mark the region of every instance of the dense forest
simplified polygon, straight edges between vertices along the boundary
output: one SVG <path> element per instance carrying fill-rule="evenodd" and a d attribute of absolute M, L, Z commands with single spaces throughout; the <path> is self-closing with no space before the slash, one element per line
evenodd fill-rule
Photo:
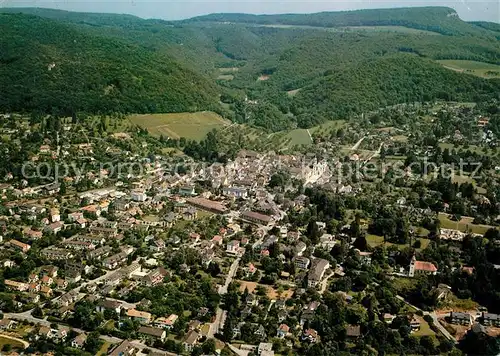
<path fill-rule="evenodd" d="M 434 61 L 443 59 L 468 60 L 500 64 L 500 48 L 498 25 L 482 22 L 468 23 L 461 20 L 452 9 L 435 7 L 357 11 L 300 15 L 259 16 L 238 14 L 215 14 L 177 22 L 146 20 L 127 15 L 85 14 L 43 9 L 1 9 L 0 26 L 3 35 L 0 41 L 0 110 L 33 111 L 67 114 L 77 111 L 96 112 L 166 112 L 214 110 L 233 121 L 276 131 L 297 127 L 308 127 L 332 119 L 344 119 L 363 111 L 398 103 L 439 99 L 473 101 L 482 101 L 500 94 L 500 79 L 482 79 L 446 69 Z M 225 79 L 220 73 L 231 73 Z M 49 70 L 50 63 L 56 66 Z"/>
<path fill-rule="evenodd" d="M 104 112 L 176 112 L 215 109 L 217 92 L 214 84 L 165 55 L 156 54 L 145 48 L 116 40 L 88 35 L 70 26 L 38 17 L 13 14 L 0 14 L 0 49 L 0 106 L 1 110 L 26 111 L 37 111 L 69 115 L 78 111 L 93 113 Z"/>
<path fill-rule="evenodd" d="M 306 26 L 325 27 L 370 26 L 403 26 L 416 29 L 436 32 L 446 35 L 479 35 L 481 31 L 465 25 L 463 21 L 459 19 L 458 15 L 453 9 L 445 7 L 422 7 L 416 8 L 377 9 L 335 12 L 324 12 L 313 14 L 258 15 L 240 14 L 213 14 L 194 18 L 188 21 L 196 21 L 200 22 L 207 21 L 261 24 L 265 25 L 274 24 Z"/>

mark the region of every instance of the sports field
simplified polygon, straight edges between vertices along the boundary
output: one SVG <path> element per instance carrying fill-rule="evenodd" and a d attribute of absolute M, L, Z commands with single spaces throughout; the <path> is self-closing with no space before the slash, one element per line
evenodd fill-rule
<path fill-rule="evenodd" d="M 448 69 L 463 73 L 469 74 L 484 78 L 500 78 L 500 66 L 498 65 L 481 62 L 474 61 L 460 60 L 440 60 L 436 62 L 438 62 Z"/>
<path fill-rule="evenodd" d="M 154 114 L 136 115 L 130 116 L 129 119 L 132 123 L 148 130 L 150 134 L 157 136 L 164 135 L 162 136 L 178 139 L 176 138 L 184 137 L 188 139 L 201 140 L 212 130 L 221 128 L 230 124 L 215 112 L 208 112 L 185 113 Z"/>

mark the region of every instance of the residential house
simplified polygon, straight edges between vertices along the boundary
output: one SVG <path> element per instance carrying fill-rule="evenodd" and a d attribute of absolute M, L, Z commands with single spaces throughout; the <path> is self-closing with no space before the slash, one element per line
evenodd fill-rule
<path fill-rule="evenodd" d="M 317 331 L 313 329 L 309 328 L 304 331 L 301 338 L 304 342 L 305 341 L 312 343 L 316 343 L 318 341 L 319 337 Z"/>
<path fill-rule="evenodd" d="M 197 344 L 200 336 L 198 332 L 194 330 L 190 330 L 187 334 L 183 343 L 184 349 L 188 352 L 192 352 L 194 348 Z"/>
<path fill-rule="evenodd" d="M 318 258 L 314 259 L 312 263 L 311 268 L 308 274 L 308 287 L 313 288 L 317 286 L 323 277 L 325 272 L 329 267 L 330 265 L 328 261 L 323 259 Z"/>
<path fill-rule="evenodd" d="M 461 312 L 451 312 L 450 315 L 450 320 L 452 324 L 455 324 L 469 326 L 472 324 L 472 317 L 470 314 Z"/>
<path fill-rule="evenodd" d="M 17 240 L 13 239 L 9 241 L 10 246 L 11 246 L 15 249 L 20 251 L 24 253 L 27 253 L 31 247 L 29 244 L 26 244 Z"/>
<path fill-rule="evenodd" d="M 482 317 L 482 324 L 486 326 L 489 326 L 500 327 L 500 315 L 498 314 L 487 313 L 483 312 Z"/>
<path fill-rule="evenodd" d="M 126 340 L 119 345 L 113 349 L 111 351 L 108 355 L 109 356 L 132 356 L 136 354 L 139 350 L 128 341 Z"/>
<path fill-rule="evenodd" d="M 66 249 L 50 247 L 41 250 L 41 255 L 46 258 L 50 260 L 65 260 L 69 259 L 74 256 L 73 255 L 71 251 Z"/>
<path fill-rule="evenodd" d="M 14 321 L 7 318 L 3 318 L 5 319 L 0 320 L 0 330 L 6 330 L 13 329 L 17 324 L 18 323 Z"/>
<path fill-rule="evenodd" d="M 4 282 L 5 286 L 9 289 L 11 290 L 22 291 L 27 291 L 29 288 L 29 284 L 6 279 Z"/>
<path fill-rule="evenodd" d="M 361 335 L 361 329 L 359 325 L 348 325 L 346 330 L 346 334 L 347 338 L 356 339 L 360 337 Z"/>
<path fill-rule="evenodd" d="M 302 269 L 306 269 L 308 268 L 310 263 L 310 259 L 306 257 L 300 256 L 294 258 L 294 263 L 296 267 Z"/>
<path fill-rule="evenodd" d="M 221 203 L 214 201 L 202 198 L 189 198 L 185 200 L 189 204 L 197 208 L 218 214 L 223 214 L 227 212 L 227 208 Z"/>
<path fill-rule="evenodd" d="M 233 240 L 227 243 L 226 251 L 227 253 L 236 254 L 239 252 L 240 244 L 240 242 L 236 240 Z"/>
<path fill-rule="evenodd" d="M 113 311 L 120 315 L 121 310 L 123 309 L 123 305 L 119 302 L 114 300 L 113 300 L 106 299 L 99 301 L 96 306 L 96 311 L 99 312 L 104 313 L 105 310 Z"/>
<path fill-rule="evenodd" d="M 255 212 L 250 211 L 246 211 L 241 214 L 241 218 L 250 222 L 251 222 L 267 226 L 268 225 L 272 222 L 272 218 L 270 216 Z"/>
<path fill-rule="evenodd" d="M 289 331 L 289 326 L 285 324 L 282 324 L 278 327 L 277 332 L 277 337 L 279 338 L 283 338 L 288 335 Z"/>
<path fill-rule="evenodd" d="M 273 346 L 273 344 L 271 343 L 267 343 L 261 342 L 258 347 L 257 350 L 257 355 L 270 356 L 268 355 L 274 354 L 272 350 Z"/>
<path fill-rule="evenodd" d="M 141 326 L 138 331 L 138 333 L 143 335 L 149 338 L 151 338 L 159 340 L 162 342 L 164 342 L 166 338 L 166 333 L 165 329 L 152 327 L 145 326 Z"/>
<path fill-rule="evenodd" d="M 148 286 L 154 286 L 163 283 L 165 277 L 169 275 L 168 271 L 163 268 L 164 267 L 160 267 L 156 269 L 147 274 L 143 279 L 144 284 Z"/>
<path fill-rule="evenodd" d="M 160 328 L 171 329 L 177 320 L 178 319 L 178 315 L 174 314 L 172 314 L 167 318 L 162 318 L 164 317 L 158 318 L 156 319 L 153 324 L 156 327 Z"/>
<path fill-rule="evenodd" d="M 104 259 L 103 262 L 103 266 L 107 269 L 111 270 L 115 269 L 127 261 L 128 254 L 125 252 L 121 252 L 119 253 Z"/>
<path fill-rule="evenodd" d="M 84 333 L 82 333 L 78 335 L 72 340 L 71 345 L 74 348 L 82 349 L 83 348 L 85 344 L 87 339 L 87 335 Z"/>
<path fill-rule="evenodd" d="M 131 309 L 127 310 L 126 315 L 133 320 L 137 320 L 138 321 L 142 324 L 149 324 L 151 321 L 152 316 L 150 313 L 136 310 L 137 309 Z"/>

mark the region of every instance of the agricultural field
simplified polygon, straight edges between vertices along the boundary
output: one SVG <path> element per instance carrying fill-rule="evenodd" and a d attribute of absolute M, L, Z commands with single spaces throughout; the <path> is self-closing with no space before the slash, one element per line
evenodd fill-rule
<path fill-rule="evenodd" d="M 439 213 L 440 227 L 446 229 L 453 229 L 465 232 L 470 231 L 468 232 L 479 234 L 483 234 L 489 229 L 494 226 L 473 224 L 472 222 L 472 218 L 464 217 L 459 221 L 454 221 L 450 220 L 449 215 L 443 213 Z"/>
<path fill-rule="evenodd" d="M 498 65 L 481 62 L 474 61 L 460 60 L 438 60 L 437 62 L 443 65 L 445 68 L 459 72 L 473 75 L 484 78 L 500 78 L 500 66 Z"/>
<path fill-rule="evenodd" d="M 303 145 L 308 145 L 313 143 L 311 138 L 314 134 L 319 135 L 327 134 L 331 131 L 345 126 L 346 122 L 343 120 L 337 120 L 335 121 L 328 121 L 320 125 L 313 127 L 309 129 L 295 129 L 288 132 L 284 135 L 284 139 L 290 141 L 288 146 Z"/>
<path fill-rule="evenodd" d="M 384 244 L 384 237 L 375 235 L 369 234 L 366 237 L 367 242 L 370 247 L 374 248 L 376 247 Z M 419 251 L 425 249 L 429 245 L 430 241 L 429 239 L 425 238 L 419 238 L 421 245 L 421 247 L 417 249 Z M 390 242 L 386 242 L 385 245 L 387 247 L 391 246 L 395 246 L 401 249 L 408 247 L 408 244 L 395 244 Z"/>
<path fill-rule="evenodd" d="M 179 113 L 134 115 L 129 117 L 130 122 L 148 130 L 150 134 L 157 136 L 161 135 L 176 139 L 183 137 L 188 139 L 199 140 L 203 139 L 212 129 L 219 129 L 229 125 L 229 123 L 216 113 L 212 112 L 198 112 L 194 113 Z"/>

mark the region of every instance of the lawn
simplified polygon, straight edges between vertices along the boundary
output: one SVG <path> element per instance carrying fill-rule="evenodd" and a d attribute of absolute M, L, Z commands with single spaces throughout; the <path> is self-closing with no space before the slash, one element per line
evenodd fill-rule
<path fill-rule="evenodd" d="M 384 240 L 382 236 L 373 235 L 371 234 L 367 234 L 366 237 L 367 243 L 373 248 L 384 244 Z M 431 240 L 424 238 L 420 238 L 421 246 L 418 250 L 422 250 L 426 248 L 429 244 Z M 402 249 L 408 247 L 408 244 L 395 244 L 390 242 L 386 242 L 385 245 L 387 247 L 392 246 L 396 246 L 400 249 Z"/>
<path fill-rule="evenodd" d="M 448 69 L 463 73 L 469 74 L 484 78 L 500 78 L 500 66 L 498 65 L 481 62 L 474 61 L 460 60 L 438 60 L 438 62 Z"/>
<path fill-rule="evenodd" d="M 182 137 L 190 139 L 199 140 L 203 139 L 212 129 L 219 129 L 230 124 L 215 112 L 197 112 L 195 113 L 180 113 L 158 114 L 133 115 L 129 117 L 131 123 L 147 129 L 151 135 L 158 136 L 162 135 L 176 139 Z"/>
<path fill-rule="evenodd" d="M 104 342 L 104 343 L 100 349 L 97 353 L 98 356 L 103 355 L 107 355 L 107 352 L 109 348 L 110 350 L 111 343 L 107 342 Z"/>
<path fill-rule="evenodd" d="M 416 317 L 420 322 L 420 328 L 419 330 L 412 333 L 412 335 L 420 337 L 423 336 L 433 336 L 436 334 L 435 333 L 431 328 L 429 324 L 421 317 L 416 316 Z"/>
<path fill-rule="evenodd" d="M 487 225 L 479 225 L 471 223 L 471 219 L 466 217 L 462 217 L 462 218 L 459 222 L 450 220 L 448 214 L 439 213 L 439 217 L 441 228 L 458 230 L 464 232 L 470 231 L 472 233 L 480 234 L 484 234 L 487 230 L 495 227 Z"/>
<path fill-rule="evenodd" d="M 283 139 L 285 140 L 289 139 L 290 141 L 289 146 L 301 145 L 307 145 L 312 144 L 311 136 L 315 134 L 324 134 L 334 129 L 337 129 L 345 126 L 346 122 L 343 120 L 335 120 L 333 121 L 328 121 L 320 125 L 308 129 L 295 129 L 284 133 Z"/>
<path fill-rule="evenodd" d="M 290 146 L 301 145 L 307 145 L 312 144 L 312 141 L 306 129 L 296 129 L 289 132 L 285 135 L 285 139 L 291 138 Z"/>

